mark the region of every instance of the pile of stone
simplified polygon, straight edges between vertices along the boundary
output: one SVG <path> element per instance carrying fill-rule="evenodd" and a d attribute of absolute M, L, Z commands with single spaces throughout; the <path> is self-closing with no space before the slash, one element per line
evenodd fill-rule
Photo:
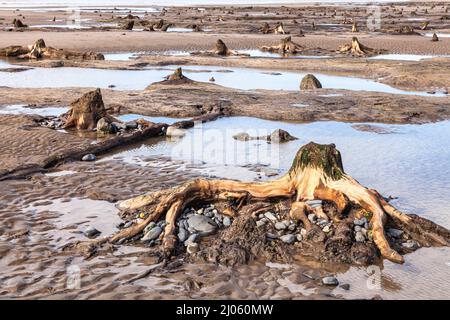
<path fill-rule="evenodd" d="M 354 226 L 353 230 L 355 239 L 358 242 L 364 242 L 368 240 L 372 240 L 372 236 L 370 232 L 369 231 L 369 225 L 368 221 L 366 217 L 362 217 L 361 219 L 354 219 L 353 224 L 354 222 Z"/>
<path fill-rule="evenodd" d="M 267 240 L 278 240 L 288 244 L 292 244 L 296 242 L 302 242 L 308 232 L 302 225 L 297 222 L 279 214 L 271 212 L 266 212 L 259 214 L 256 224 L 258 228 L 265 228 Z M 310 222 L 317 225 L 326 233 L 331 232 L 334 224 L 330 221 L 318 218 L 316 214 L 312 213 L 307 216 Z M 311 207 L 319 209 L 322 205 L 322 200 L 313 200 L 305 202 Z"/>
<path fill-rule="evenodd" d="M 184 245 L 188 253 L 193 253 L 198 251 L 199 247 L 198 243 L 201 238 L 215 233 L 220 229 L 228 228 L 232 223 L 232 218 L 229 217 L 222 214 L 211 204 L 198 209 L 190 208 L 185 209 L 178 219 L 177 224 L 177 235 L 178 241 Z M 141 235 L 139 235 L 140 241 L 149 246 L 152 246 L 161 244 L 161 236 L 167 223 L 163 220 L 156 222 L 152 222 L 148 224 Z M 135 219 L 125 224 L 120 224 L 118 228 L 127 228 L 136 223 L 142 222 L 144 217 L 138 215 Z"/>
<path fill-rule="evenodd" d="M 100 133 L 121 135 L 131 130 L 138 130 L 142 131 L 143 129 L 143 125 L 139 123 L 137 122 L 139 121 L 119 122 L 114 121 L 110 122 L 107 118 L 101 118 L 97 123 L 97 127 L 93 130 Z"/>

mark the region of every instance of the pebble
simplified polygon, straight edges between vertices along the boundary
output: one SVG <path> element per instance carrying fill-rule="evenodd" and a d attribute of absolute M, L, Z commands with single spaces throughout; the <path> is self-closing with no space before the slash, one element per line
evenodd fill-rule
<path fill-rule="evenodd" d="M 278 230 L 285 230 L 287 227 L 285 223 L 283 222 L 279 222 L 275 223 L 275 229 Z"/>
<path fill-rule="evenodd" d="M 231 225 L 231 221 L 230 217 L 227 217 L 227 216 L 223 218 L 223 224 L 225 227 L 229 227 Z"/>
<path fill-rule="evenodd" d="M 306 236 L 307 232 L 308 231 L 304 228 L 303 227 L 300 231 L 300 233 L 302 236 Z"/>
<path fill-rule="evenodd" d="M 259 219 L 263 219 L 264 218 L 264 214 L 259 214 L 258 218 L 259 216 Z"/>
<path fill-rule="evenodd" d="M 391 228 L 387 230 L 388 234 L 395 238 L 401 238 L 402 234 L 403 236 L 403 231 L 398 229 Z"/>
<path fill-rule="evenodd" d="M 362 228 L 361 226 L 357 225 L 354 227 L 354 231 L 356 232 L 360 232 Z"/>
<path fill-rule="evenodd" d="M 362 232 L 357 232 L 355 236 L 355 240 L 358 242 L 364 242 L 366 240 L 365 237 Z"/>
<path fill-rule="evenodd" d="M 312 213 L 308 215 L 308 219 L 312 222 L 315 222 L 316 220 L 317 219 L 315 214 Z"/>
<path fill-rule="evenodd" d="M 198 243 L 193 242 L 189 242 L 191 243 L 188 243 L 187 247 L 187 251 L 189 254 L 193 254 L 199 251 L 199 247 Z"/>
<path fill-rule="evenodd" d="M 305 202 L 306 204 L 313 208 L 322 206 L 323 202 L 322 200 L 310 200 Z"/>
<path fill-rule="evenodd" d="M 278 237 L 278 235 L 271 233 L 266 233 L 266 237 L 270 239 L 277 239 Z"/>
<path fill-rule="evenodd" d="M 94 161 L 96 160 L 96 156 L 93 154 L 87 154 L 83 156 L 81 160 L 84 161 Z"/>
<path fill-rule="evenodd" d="M 148 241 L 157 239 L 159 237 L 163 230 L 161 227 L 157 226 L 150 230 L 142 237 L 141 241 Z"/>
<path fill-rule="evenodd" d="M 186 241 L 189 235 L 189 234 L 186 229 L 182 228 L 179 228 L 178 234 L 178 238 L 180 242 L 182 242 Z"/>
<path fill-rule="evenodd" d="M 348 291 L 350 288 L 350 284 L 344 284 L 340 285 L 340 289 L 341 288 L 344 290 Z"/>
<path fill-rule="evenodd" d="M 184 244 L 186 247 L 191 243 L 192 243 L 196 242 L 198 238 L 198 234 L 196 233 L 194 233 L 190 235 L 187 240 L 185 240 Z"/>
<path fill-rule="evenodd" d="M 132 121 L 128 122 L 125 124 L 127 129 L 135 129 L 139 126 L 138 125 L 135 121 Z"/>
<path fill-rule="evenodd" d="M 297 234 L 296 237 L 297 241 L 301 242 L 303 240 L 303 236 L 301 234 Z"/>
<path fill-rule="evenodd" d="M 213 233 L 217 230 L 217 224 L 211 219 L 205 216 L 198 215 L 194 215 L 188 219 L 189 230 L 194 230 L 194 232 L 198 232 L 199 233 L 203 236 L 209 235 Z"/>
<path fill-rule="evenodd" d="M 93 227 L 89 227 L 84 231 L 84 235 L 89 238 L 94 238 L 98 236 L 101 232 L 95 228 Z"/>
<path fill-rule="evenodd" d="M 354 219 L 354 225 L 357 226 L 363 227 L 365 222 L 361 219 Z"/>
<path fill-rule="evenodd" d="M 407 242 L 403 243 L 402 242 L 402 246 L 408 249 L 415 250 L 419 248 L 419 244 L 416 241 L 412 240 L 408 240 Z"/>
<path fill-rule="evenodd" d="M 261 227 L 265 225 L 265 222 L 261 220 L 257 220 L 259 221 L 256 221 L 256 225 L 257 227 Z"/>
<path fill-rule="evenodd" d="M 295 231 L 297 226 L 295 226 L 297 225 L 293 223 L 289 225 L 288 230 L 291 231 Z"/>
<path fill-rule="evenodd" d="M 270 212 L 266 212 L 264 215 L 265 217 L 272 221 L 277 221 L 277 218 L 273 215 L 274 214 Z"/>
<path fill-rule="evenodd" d="M 292 234 L 287 234 L 282 236 L 281 235 L 280 240 L 284 242 L 284 243 L 291 244 L 296 241 L 296 236 Z"/>
<path fill-rule="evenodd" d="M 132 221 L 128 221 L 128 222 L 124 224 L 123 228 L 127 228 L 132 226 L 133 222 Z"/>
<path fill-rule="evenodd" d="M 145 234 L 156 226 L 156 223 L 152 221 L 153 222 L 151 222 L 146 226 L 144 230 L 144 234 Z"/>
<path fill-rule="evenodd" d="M 197 214 L 201 214 L 200 215 L 204 213 L 204 208 L 200 208 L 202 209 L 197 210 Z"/>
<path fill-rule="evenodd" d="M 331 229 L 329 225 L 325 226 L 322 230 L 323 230 L 323 232 L 327 233 L 331 231 Z"/>
<path fill-rule="evenodd" d="M 322 279 L 322 282 L 324 285 L 337 286 L 339 283 L 338 279 L 332 276 L 327 276 Z"/>

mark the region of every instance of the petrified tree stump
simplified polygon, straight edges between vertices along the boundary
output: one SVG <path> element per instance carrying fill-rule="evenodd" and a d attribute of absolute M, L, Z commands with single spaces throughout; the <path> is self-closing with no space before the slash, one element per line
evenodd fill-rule
<path fill-rule="evenodd" d="M 339 47 L 338 50 L 339 53 L 343 53 L 350 54 L 356 56 L 369 56 L 379 54 L 385 51 L 386 50 L 381 50 L 370 48 L 360 43 L 357 37 L 353 37 L 352 40 L 351 44 L 346 44 Z"/>
<path fill-rule="evenodd" d="M 323 211 L 320 219 L 340 221 L 337 217 L 345 215 L 349 207 L 356 205 L 366 210 L 370 225 L 369 231 L 372 235 L 373 241 L 383 257 L 398 263 L 403 262 L 403 257 L 390 246 L 384 231 L 387 218 L 397 221 L 403 229 L 418 236 L 424 245 L 449 245 L 450 231 L 422 218 L 400 212 L 389 204 L 375 191 L 364 187 L 344 171 L 340 152 L 336 148 L 334 144 L 322 145 L 311 142 L 299 149 L 289 170 L 284 176 L 276 180 L 259 183 L 249 183 L 230 180 L 216 180 L 196 179 L 174 188 L 153 192 L 120 202 L 117 207 L 126 212 L 142 212 L 145 217 L 143 221 L 120 231 L 109 239 L 112 243 L 132 238 L 141 233 L 150 222 L 154 222 L 165 216 L 166 224 L 162 237 L 164 252 L 171 254 L 178 240 L 175 235 L 177 218 L 188 205 L 220 202 L 228 208 L 222 212 L 233 217 L 243 214 L 252 214 L 252 210 L 242 212 L 238 209 L 245 204 L 264 202 L 278 202 L 282 199 L 290 199 L 291 207 L 289 213 L 290 219 L 302 222 L 307 230 L 314 230 L 306 215 L 312 210 L 304 201 L 318 199 L 334 202 L 337 212 L 335 216 L 329 216 Z M 335 237 L 339 238 L 339 232 L 336 231 Z"/>
<path fill-rule="evenodd" d="M 83 96 L 70 104 L 71 109 L 62 117 L 66 119 L 63 128 L 72 128 L 74 127 L 79 130 L 91 130 L 97 127 L 97 125 L 100 119 L 104 119 L 105 123 L 121 122 L 108 115 L 104 105 L 100 89 L 96 89 L 83 95 Z"/>
<path fill-rule="evenodd" d="M 261 50 L 264 51 L 273 52 L 283 54 L 293 54 L 300 53 L 304 48 L 298 44 L 292 41 L 291 35 L 281 40 L 280 44 L 276 46 L 265 46 L 261 47 Z"/>

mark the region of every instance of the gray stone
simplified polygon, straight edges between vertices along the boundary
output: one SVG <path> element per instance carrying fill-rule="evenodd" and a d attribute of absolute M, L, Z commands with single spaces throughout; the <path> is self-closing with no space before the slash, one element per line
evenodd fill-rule
<path fill-rule="evenodd" d="M 208 217 L 199 215 L 195 215 L 191 217 L 188 220 L 189 229 L 191 229 L 203 236 L 209 235 L 213 233 L 217 230 L 217 225 L 213 220 Z"/>
<path fill-rule="evenodd" d="M 102 118 L 97 121 L 97 125 L 96 128 L 97 132 L 109 133 L 113 133 L 114 130 L 112 126 L 108 121 L 106 118 Z"/>
<path fill-rule="evenodd" d="M 189 242 L 191 243 L 188 243 L 187 248 L 188 249 L 186 249 L 189 254 L 193 254 L 199 251 L 199 247 L 198 243 L 193 242 Z"/>
<path fill-rule="evenodd" d="M 291 231 L 295 231 L 297 226 L 295 226 L 297 225 L 293 223 L 289 225 L 288 230 Z"/>
<path fill-rule="evenodd" d="M 355 239 L 358 242 L 364 242 L 366 239 L 362 232 L 356 232 Z"/>
<path fill-rule="evenodd" d="M 310 200 L 305 202 L 306 204 L 313 208 L 322 206 L 323 202 L 322 200 Z"/>
<path fill-rule="evenodd" d="M 230 217 L 225 216 L 223 219 L 223 224 L 225 227 L 229 227 L 231 224 L 232 223 Z"/>
<path fill-rule="evenodd" d="M 117 131 L 122 130 L 126 130 L 127 127 L 125 123 L 113 122 L 111 124 L 116 130 Z"/>
<path fill-rule="evenodd" d="M 348 291 L 350 288 L 350 284 L 344 284 L 340 285 L 340 289 L 341 288 L 344 290 Z"/>
<path fill-rule="evenodd" d="M 387 230 L 387 233 L 393 237 L 396 238 L 401 238 L 403 234 L 403 231 L 398 229 L 391 228 Z"/>
<path fill-rule="evenodd" d="M 264 218 L 264 214 L 259 214 L 258 218 L 259 216 L 259 219 L 263 219 Z"/>
<path fill-rule="evenodd" d="M 303 240 L 303 236 L 301 234 L 297 234 L 296 237 L 297 241 L 301 242 Z"/>
<path fill-rule="evenodd" d="M 197 241 L 199 236 L 197 233 L 194 233 L 190 235 L 186 241 L 185 239 L 184 245 L 187 246 L 190 244 L 188 243 L 193 243 Z"/>
<path fill-rule="evenodd" d="M 406 248 L 411 250 L 415 250 L 419 248 L 419 246 L 418 242 L 417 242 L 413 240 L 408 240 L 407 242 L 403 243 L 402 242 L 402 246 Z"/>
<path fill-rule="evenodd" d="M 354 223 L 356 226 L 360 226 L 363 227 L 365 222 L 359 219 L 354 219 Z"/>
<path fill-rule="evenodd" d="M 278 235 L 271 233 L 266 233 L 266 237 L 269 239 L 277 239 L 278 237 Z"/>
<path fill-rule="evenodd" d="M 123 228 L 128 228 L 133 225 L 133 222 L 132 221 L 128 221 L 128 222 L 124 224 Z"/>
<path fill-rule="evenodd" d="M 306 236 L 307 232 L 308 231 L 304 228 L 301 228 L 300 233 L 302 236 Z"/>
<path fill-rule="evenodd" d="M 317 218 L 315 214 L 312 213 L 308 215 L 308 219 L 312 222 L 315 222 Z"/>
<path fill-rule="evenodd" d="M 331 229 L 329 225 L 327 225 L 322 229 L 323 231 L 323 232 L 327 233 L 331 231 Z"/>
<path fill-rule="evenodd" d="M 280 240 L 284 242 L 284 243 L 291 244 L 296 241 L 296 236 L 292 234 L 287 234 L 282 236 L 281 235 Z"/>
<path fill-rule="evenodd" d="M 161 227 L 157 226 L 147 232 L 141 240 L 142 241 L 147 241 L 156 240 L 160 235 L 163 231 L 163 230 Z"/>
<path fill-rule="evenodd" d="M 322 279 L 322 282 L 324 285 L 337 286 L 339 283 L 338 279 L 332 276 L 327 276 Z"/>
<path fill-rule="evenodd" d="M 124 125 L 126 125 L 126 129 L 137 129 L 138 125 L 135 121 L 132 121 L 128 122 Z"/>
<path fill-rule="evenodd" d="M 153 222 L 151 222 L 146 226 L 144 230 L 144 234 L 151 230 L 152 229 L 156 226 L 156 223 L 152 221 Z"/>
<path fill-rule="evenodd" d="M 279 222 L 275 223 L 275 229 L 280 230 L 285 230 L 287 227 L 285 223 L 283 222 Z"/>
<path fill-rule="evenodd" d="M 274 214 L 270 212 L 267 212 L 263 215 L 270 220 L 275 222 L 276 220 L 277 222 L 277 219 Z"/>
<path fill-rule="evenodd" d="M 93 154 L 87 154 L 83 156 L 81 160 L 84 161 L 94 161 L 96 160 L 96 156 Z"/>
<path fill-rule="evenodd" d="M 354 231 L 356 232 L 360 232 L 362 228 L 361 226 L 357 225 L 354 227 Z"/>
<path fill-rule="evenodd" d="M 178 234 L 178 238 L 180 242 L 182 242 L 186 241 L 189 235 L 189 234 L 186 229 L 182 228 L 179 228 Z"/>
<path fill-rule="evenodd" d="M 259 221 L 256 221 L 256 225 L 257 227 L 261 227 L 265 225 L 265 222 L 261 220 L 257 220 Z"/>
<path fill-rule="evenodd" d="M 84 235 L 89 238 L 94 238 L 98 236 L 101 232 L 95 228 L 93 227 L 89 227 L 84 231 Z"/>

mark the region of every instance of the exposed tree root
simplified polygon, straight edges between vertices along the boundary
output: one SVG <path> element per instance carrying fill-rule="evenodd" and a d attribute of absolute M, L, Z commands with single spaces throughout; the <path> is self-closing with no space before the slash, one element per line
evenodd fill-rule
<path fill-rule="evenodd" d="M 264 51 L 273 52 L 283 54 L 294 54 L 302 52 L 304 49 L 302 46 L 292 41 L 291 35 L 281 40 L 280 44 L 275 46 L 265 46 L 261 47 L 261 50 Z"/>
<path fill-rule="evenodd" d="M 346 44 L 339 47 L 338 50 L 339 53 L 350 54 L 356 56 L 370 56 L 379 54 L 385 52 L 385 50 L 381 50 L 370 48 L 361 44 L 357 38 L 353 36 L 351 44 Z"/>
<path fill-rule="evenodd" d="M 55 48 L 51 47 L 47 47 L 43 39 L 38 39 L 34 44 L 28 47 L 14 46 L 7 47 L 0 50 L 0 56 L 5 56 L 16 57 L 20 59 L 39 59 L 43 58 L 58 59 L 64 59 L 68 60 L 70 59 L 93 60 L 104 60 L 103 54 L 94 52 L 81 52 L 69 51 Z"/>
<path fill-rule="evenodd" d="M 175 248 L 177 241 L 175 234 L 177 218 L 187 206 L 202 203 L 225 203 L 227 209 L 222 212 L 228 216 L 253 215 L 259 210 L 255 207 L 248 210 L 242 210 L 244 205 L 266 202 L 275 202 L 281 199 L 289 200 L 291 206 L 289 212 L 290 219 L 301 221 L 309 232 L 308 237 L 323 242 L 324 232 L 316 232 L 317 226 L 311 224 L 307 216 L 309 212 L 314 211 L 305 201 L 319 199 L 335 204 L 336 211 L 332 214 L 316 210 L 316 214 L 324 220 L 340 221 L 332 239 L 328 239 L 326 245 L 333 247 L 333 243 L 338 243 L 344 234 L 348 234 L 348 227 L 345 227 L 346 215 L 349 207 L 358 206 L 367 212 L 374 244 L 383 257 L 397 263 L 403 262 L 403 257 L 390 246 L 385 231 L 385 226 L 388 216 L 397 221 L 409 232 L 419 233 L 425 242 L 431 245 L 447 245 L 449 241 L 449 231 L 432 223 L 416 225 L 419 217 L 405 214 L 392 207 L 375 191 L 366 188 L 344 172 L 340 152 L 332 145 L 322 145 L 311 142 L 299 150 L 288 173 L 279 179 L 261 183 L 249 183 L 227 180 L 213 180 L 197 179 L 174 188 L 150 193 L 121 202 L 118 206 L 124 212 L 143 212 L 147 214 L 143 221 L 120 231 L 109 239 L 114 243 L 138 236 L 150 222 L 154 222 L 164 217 L 166 222 L 162 240 L 164 251 L 170 254 Z M 358 255 L 360 244 L 352 247 L 352 254 Z"/>

